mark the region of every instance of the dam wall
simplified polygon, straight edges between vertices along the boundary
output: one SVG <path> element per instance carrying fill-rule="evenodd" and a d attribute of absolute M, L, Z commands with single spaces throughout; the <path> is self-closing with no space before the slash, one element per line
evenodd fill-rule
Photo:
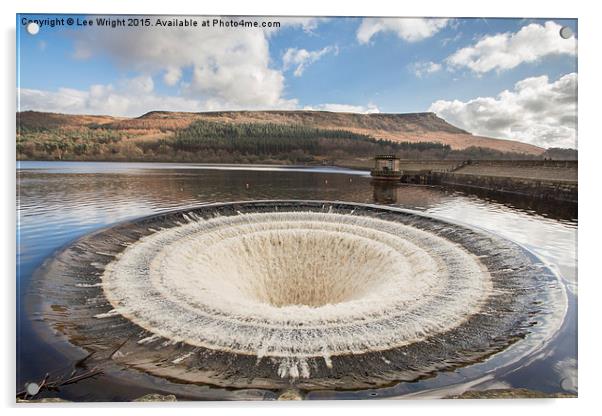
<path fill-rule="evenodd" d="M 476 189 L 527 196 L 533 198 L 538 198 L 577 203 L 578 197 L 578 161 L 531 160 L 511 161 L 457 161 L 444 163 L 440 161 L 401 161 L 402 182 L 411 183 L 448 186 L 471 189 Z"/>
<path fill-rule="evenodd" d="M 540 198 L 577 203 L 578 197 L 578 186 L 577 182 L 533 179 L 512 177 L 490 176 L 449 173 L 432 173 L 431 184 L 477 189 L 522 195 L 534 198 Z"/>

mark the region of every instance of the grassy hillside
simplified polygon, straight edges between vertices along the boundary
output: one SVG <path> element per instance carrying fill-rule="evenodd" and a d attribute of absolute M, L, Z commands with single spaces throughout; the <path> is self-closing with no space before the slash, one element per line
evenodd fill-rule
<path fill-rule="evenodd" d="M 364 167 L 375 153 L 397 153 L 401 158 L 424 159 L 517 159 L 542 157 L 544 149 L 514 141 L 477 137 L 446 122 L 432 113 L 402 114 L 361 114 L 302 111 L 217 112 L 201 113 L 151 112 L 137 118 L 117 118 L 106 116 L 70 115 L 26 111 L 17 114 L 17 155 L 18 159 L 166 161 L 241 163 L 331 163 Z"/>

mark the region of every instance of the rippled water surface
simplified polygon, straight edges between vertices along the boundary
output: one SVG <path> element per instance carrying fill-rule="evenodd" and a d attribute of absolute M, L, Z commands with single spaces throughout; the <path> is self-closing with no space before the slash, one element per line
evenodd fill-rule
<path fill-rule="evenodd" d="M 55 371 L 69 364 L 46 337 L 42 340 L 35 329 L 39 323 L 29 317 L 26 310 L 33 272 L 53 253 L 82 235 L 118 222 L 154 213 L 214 202 L 267 199 L 296 199 L 335 200 L 389 205 L 423 211 L 439 217 L 483 228 L 523 245 L 538 256 L 560 275 L 568 295 L 568 310 L 561 327 L 553 337 L 509 367 L 496 369 L 492 358 L 488 377 L 471 369 L 459 370 L 448 379 L 440 378 L 426 382 L 400 384 L 376 391 L 314 393 L 313 397 L 353 397 L 396 396 L 441 388 L 447 383 L 474 379 L 477 372 L 480 378 L 474 383 L 488 383 L 497 387 L 524 387 L 550 392 L 576 392 L 576 311 L 577 307 L 576 254 L 577 221 L 576 207 L 474 194 L 434 187 L 377 184 L 372 182 L 367 172 L 333 168 L 284 168 L 268 166 L 226 166 L 126 163 L 20 162 L 17 172 L 18 227 L 17 231 L 18 327 L 17 387 L 22 386 L 24 382 L 41 378 L 46 371 Z M 102 378 L 88 380 L 65 389 L 60 395 L 75 400 L 125 400 L 148 392 L 142 387 L 124 389 L 117 386 L 99 389 Z M 232 393 L 209 387 L 190 396 L 209 398 L 237 398 Z"/>

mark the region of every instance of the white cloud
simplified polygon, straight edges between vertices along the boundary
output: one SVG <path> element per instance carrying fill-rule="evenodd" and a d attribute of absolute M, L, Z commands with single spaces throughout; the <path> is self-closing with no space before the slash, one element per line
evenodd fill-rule
<path fill-rule="evenodd" d="M 281 23 L 281 27 L 294 26 L 299 26 L 307 33 L 311 33 L 317 28 L 320 23 L 326 22 L 330 20 L 329 18 L 321 17 L 286 17 L 282 18 L 277 18 Z M 260 20 L 273 21 L 274 19 L 272 18 L 264 18 Z"/>
<path fill-rule="evenodd" d="M 417 62 L 409 66 L 411 70 L 418 78 L 422 78 L 425 75 L 431 74 L 439 71 L 443 68 L 441 64 L 430 61 L 428 62 Z"/>
<path fill-rule="evenodd" d="M 278 29 L 264 29 L 258 28 L 238 29 L 214 27 L 204 28 L 168 28 L 164 30 L 149 27 L 107 29 L 99 27 L 92 27 L 85 31 L 78 32 L 73 56 L 79 60 L 99 55 L 107 56 L 123 68 L 146 74 L 163 74 L 163 81 L 170 86 L 180 83 L 181 94 L 191 100 L 200 101 L 207 105 L 224 108 L 230 105 L 236 108 L 254 109 L 290 107 L 291 101 L 284 98 L 284 76 L 281 71 L 271 67 L 268 37 Z M 319 20 L 311 18 L 279 18 L 283 27 L 298 26 L 309 32 L 317 26 Z M 190 69 L 193 77 L 189 82 L 182 82 L 183 69 Z M 267 19 L 254 18 L 261 21 Z"/>
<path fill-rule="evenodd" d="M 19 103 L 19 111 L 31 110 L 75 114 L 104 114 L 118 116 L 137 116 L 153 110 L 180 111 L 190 111 L 190 112 L 245 109 L 248 107 L 238 107 L 233 103 L 211 98 L 203 99 L 186 96 L 167 96 L 157 94 L 154 90 L 154 84 L 151 76 L 141 76 L 120 81 L 115 84 L 99 84 L 93 85 L 87 90 L 80 90 L 68 88 L 61 88 L 56 91 L 48 91 L 22 88 L 18 91 Z M 276 108 L 283 109 L 294 109 L 297 104 L 296 100 L 285 100 Z"/>
<path fill-rule="evenodd" d="M 408 18 L 364 18 L 356 34 L 358 41 L 363 44 L 368 43 L 374 36 L 380 32 L 393 32 L 400 38 L 408 42 L 416 42 L 432 36 L 448 24 L 449 19 Z"/>
<path fill-rule="evenodd" d="M 308 66 L 314 63 L 326 54 L 333 52 L 338 54 L 338 47 L 328 46 L 319 50 L 311 51 L 304 49 L 291 48 L 287 49 L 283 56 L 283 68 L 285 71 L 295 66 L 294 74 L 296 77 L 300 77 Z"/>
<path fill-rule="evenodd" d="M 577 147 L 577 73 L 571 73 L 563 76 L 554 82 L 550 82 L 547 76 L 534 77 L 525 79 L 516 83 L 512 91 L 506 90 L 493 97 L 481 97 L 464 102 L 456 100 L 452 101 L 439 100 L 433 103 L 429 110 L 455 125 L 479 135 L 517 140 L 544 147 Z"/>
<path fill-rule="evenodd" d="M 441 41 L 441 43 L 443 47 L 447 46 L 448 44 L 458 42 L 462 37 L 462 32 L 459 32 L 454 35 L 455 36 L 444 38 Z"/>
<path fill-rule="evenodd" d="M 120 83 L 120 89 L 126 91 L 131 94 L 136 95 L 140 95 L 147 94 L 151 93 L 154 89 L 154 83 L 152 77 L 148 76 L 139 76 L 134 78 L 122 80 Z"/>
<path fill-rule="evenodd" d="M 169 86 L 173 86 L 177 84 L 180 80 L 182 76 L 182 71 L 180 68 L 176 67 L 169 67 L 166 71 L 163 78 L 165 83 Z"/>
<path fill-rule="evenodd" d="M 18 91 L 19 97 L 19 111 L 32 110 L 76 114 L 103 114 L 119 116 L 138 116 L 152 110 L 191 111 L 199 111 L 203 109 L 203 104 L 197 100 L 180 97 L 170 97 L 160 96 L 147 92 L 143 92 L 134 86 L 130 89 L 123 86 L 116 88 L 112 85 L 93 85 L 87 90 L 80 90 L 68 88 L 61 88 L 56 91 L 47 91 L 23 88 Z"/>
<path fill-rule="evenodd" d="M 206 111 L 233 110 L 240 109 L 214 100 L 201 100 L 188 97 L 159 95 L 154 92 L 152 77 L 141 76 L 136 78 L 123 80 L 114 85 L 93 85 L 87 90 L 81 90 L 66 88 L 62 88 L 55 91 L 48 91 L 22 88 L 17 91 L 19 99 L 18 111 L 30 110 L 71 114 L 102 114 L 118 116 L 139 116 L 147 112 L 155 110 L 196 112 Z M 327 103 L 313 106 L 304 106 L 303 110 L 357 113 L 367 114 L 380 112 L 379 108 L 371 102 L 367 106 Z M 290 100 L 278 109 L 291 110 L 298 109 L 297 100 Z"/>
<path fill-rule="evenodd" d="M 135 117 L 154 110 L 198 112 L 204 111 L 235 110 L 239 109 L 215 100 L 202 100 L 188 97 L 159 95 L 155 93 L 153 81 L 150 76 L 141 76 L 135 78 L 123 80 L 114 85 L 93 85 L 87 90 L 81 90 L 66 88 L 61 88 L 56 91 L 48 91 L 32 89 L 21 89 L 17 91 L 19 99 L 18 111 L 30 110 L 74 114 L 100 114 Z M 327 103 L 313 106 L 304 106 L 305 110 L 357 113 L 367 114 L 380 112 L 379 108 L 371 102 L 367 106 L 343 104 Z M 290 100 L 277 109 L 293 110 L 298 108 L 297 100 Z"/>
<path fill-rule="evenodd" d="M 446 59 L 447 64 L 452 68 L 466 67 L 477 73 L 484 73 L 494 70 L 500 71 L 513 68 L 523 63 L 533 62 L 550 55 L 570 55 L 575 56 L 577 52 L 577 41 L 574 37 L 567 39 L 562 39 L 559 33 L 561 26 L 551 20 L 542 25 L 533 23 L 523 27 L 516 33 L 504 33 L 483 37 L 474 45 L 460 49 Z"/>
<path fill-rule="evenodd" d="M 344 104 L 327 103 L 325 104 L 321 104 L 314 106 L 306 106 L 303 108 L 304 110 L 325 111 L 335 112 L 356 113 L 367 114 L 376 113 L 380 113 L 379 108 L 375 105 L 370 102 L 367 106 L 363 106 Z"/>

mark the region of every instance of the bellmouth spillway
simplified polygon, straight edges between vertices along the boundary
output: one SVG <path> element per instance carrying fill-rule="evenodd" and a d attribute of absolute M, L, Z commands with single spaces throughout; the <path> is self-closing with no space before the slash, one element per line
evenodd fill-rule
<path fill-rule="evenodd" d="M 74 344 L 95 352 L 94 358 L 100 366 L 104 360 L 178 381 L 234 387 L 279 388 L 293 384 L 305 389 L 336 388 L 358 389 L 417 379 L 479 362 L 526 337 L 539 314 L 546 314 L 543 300 L 557 277 L 522 247 L 492 234 L 406 210 L 362 204 L 316 201 L 254 201 L 207 205 L 134 220 L 85 236 L 58 254 L 40 270 L 40 290 L 47 303 L 66 305 L 67 313 L 45 317 Z M 123 343 L 117 354 L 108 353 Z"/>

